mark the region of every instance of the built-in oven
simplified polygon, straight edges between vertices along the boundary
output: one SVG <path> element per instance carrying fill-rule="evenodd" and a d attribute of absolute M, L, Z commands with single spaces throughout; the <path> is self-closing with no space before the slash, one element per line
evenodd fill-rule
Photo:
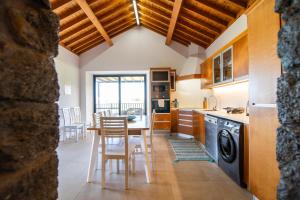
<path fill-rule="evenodd" d="M 152 109 L 155 110 L 156 113 L 170 113 L 170 99 L 152 99 Z"/>
<path fill-rule="evenodd" d="M 152 98 L 161 99 L 169 99 L 170 97 L 170 83 L 152 83 Z"/>

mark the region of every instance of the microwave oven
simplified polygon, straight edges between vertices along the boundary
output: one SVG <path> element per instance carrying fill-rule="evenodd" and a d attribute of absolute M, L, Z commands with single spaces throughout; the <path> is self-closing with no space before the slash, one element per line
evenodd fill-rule
<path fill-rule="evenodd" d="M 170 82 L 170 74 L 169 70 L 152 70 L 151 73 L 151 81 L 154 82 Z"/>

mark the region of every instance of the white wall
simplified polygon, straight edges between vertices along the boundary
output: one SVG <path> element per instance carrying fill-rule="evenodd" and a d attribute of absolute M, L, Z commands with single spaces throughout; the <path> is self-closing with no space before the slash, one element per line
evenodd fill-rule
<path fill-rule="evenodd" d="M 59 107 L 66 107 L 79 106 L 79 94 L 80 96 L 79 88 L 80 84 L 79 77 L 79 57 L 63 47 L 59 46 L 59 55 L 54 59 L 55 63 L 55 67 L 58 75 L 58 79 L 60 88 Z M 66 85 L 71 87 L 71 94 L 65 94 L 65 87 Z"/>
<path fill-rule="evenodd" d="M 201 81 L 201 79 L 192 79 L 190 80 L 185 80 L 176 82 L 176 92 L 172 92 L 172 99 L 173 99 L 177 98 L 179 105 L 180 108 L 202 108 L 203 104 L 202 104 L 204 97 L 207 97 L 211 95 L 211 90 L 205 89 L 200 89 Z"/>
<path fill-rule="evenodd" d="M 186 60 L 186 58 L 189 54 L 189 48 L 176 42 L 172 42 L 171 46 L 164 45 L 166 38 L 154 32 L 143 27 L 136 27 L 112 39 L 114 44 L 112 47 L 107 47 L 107 44 L 102 44 L 80 55 L 80 69 L 81 91 L 81 105 L 84 117 L 86 117 L 86 120 L 90 120 L 93 112 L 93 75 L 106 73 L 107 74 L 115 72 L 122 73 L 132 73 L 133 70 L 136 73 L 146 73 L 152 67 L 171 67 L 179 70 Z"/>

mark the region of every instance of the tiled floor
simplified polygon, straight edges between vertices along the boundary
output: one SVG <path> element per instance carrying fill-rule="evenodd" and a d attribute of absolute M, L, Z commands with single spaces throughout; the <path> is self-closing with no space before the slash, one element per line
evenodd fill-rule
<path fill-rule="evenodd" d="M 173 163 L 173 153 L 166 139 L 163 135 L 154 135 L 155 154 L 153 164 L 153 183 L 149 184 L 145 183 L 145 178 L 142 155 L 137 155 L 136 174 L 129 176 L 129 190 L 124 190 L 124 175 L 123 166 L 120 174 L 116 173 L 115 164 L 113 173 L 107 172 L 107 189 L 101 189 L 100 179 L 101 180 L 99 168 L 96 172 L 93 183 L 86 183 L 87 172 L 91 142 L 92 139 L 82 140 L 77 143 L 70 141 L 61 143 L 58 149 L 59 161 L 59 200 L 154 200 L 246 200 L 251 200 L 250 193 L 236 185 L 218 166 L 213 163 L 202 161 L 188 161 Z"/>

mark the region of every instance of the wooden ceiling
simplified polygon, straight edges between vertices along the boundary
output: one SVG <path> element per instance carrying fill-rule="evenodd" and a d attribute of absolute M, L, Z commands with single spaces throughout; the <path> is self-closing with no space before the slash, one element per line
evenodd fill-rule
<path fill-rule="evenodd" d="M 187 46 L 193 43 L 206 48 L 229 26 L 256 0 L 137 0 L 139 16 L 141 25 L 149 29 L 166 37 L 166 44 L 169 45 L 173 40 Z M 132 0 L 50 0 L 53 10 L 60 18 L 60 44 L 71 51 L 78 55 L 100 44 L 106 42 L 109 46 L 113 45 L 111 38 L 120 34 L 137 25 Z"/>

